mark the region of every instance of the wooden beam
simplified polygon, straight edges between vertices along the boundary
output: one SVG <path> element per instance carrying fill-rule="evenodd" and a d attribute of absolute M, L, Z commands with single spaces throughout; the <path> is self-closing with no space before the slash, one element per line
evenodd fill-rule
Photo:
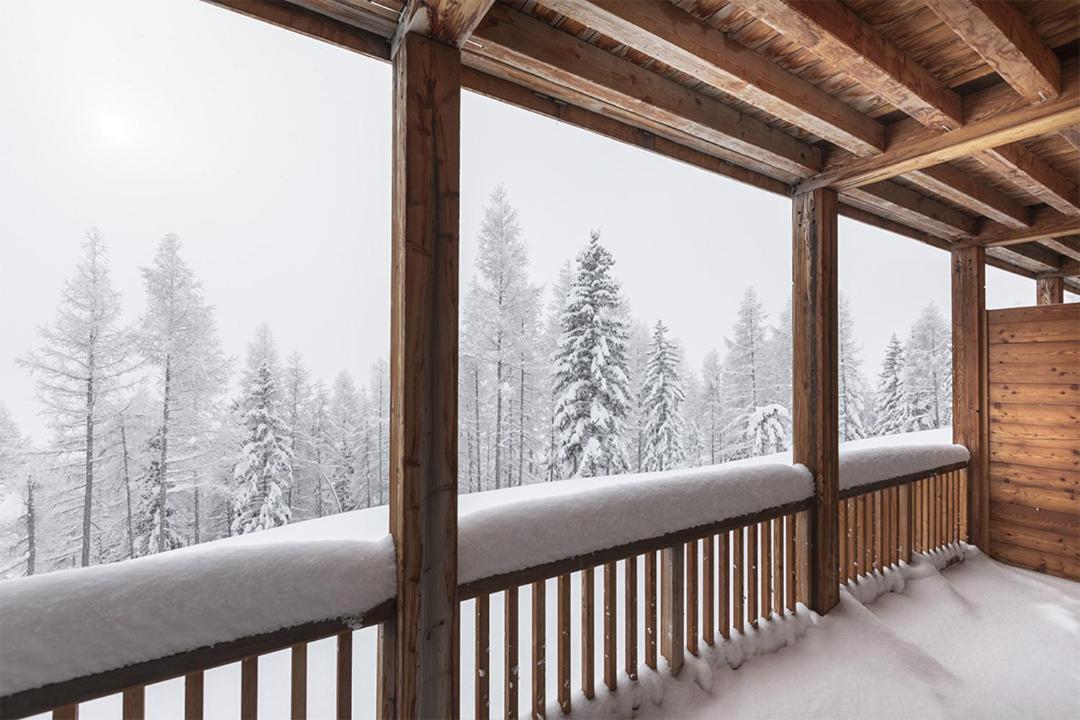
<path fill-rule="evenodd" d="M 1069 259 L 1080 261 L 1080 237 L 1074 236 L 1050 238 L 1039 239 L 1039 243 L 1048 249 L 1058 253 Z"/>
<path fill-rule="evenodd" d="M 1071 126 L 1058 131 L 1061 137 L 1067 141 L 1076 151 L 1080 151 L 1080 126 Z"/>
<path fill-rule="evenodd" d="M 794 177 L 806 177 L 822 166 L 820 150 L 748 116 L 717 100 L 692 90 L 502 4 L 496 4 L 474 32 L 476 52 L 562 84 L 607 103 L 696 136 L 741 155 L 758 171 L 777 168 Z"/>
<path fill-rule="evenodd" d="M 1080 261 L 1074 260 L 1068 260 L 1052 271 L 1045 272 L 1038 275 L 1038 278 L 1043 279 L 1057 278 L 1080 277 Z"/>
<path fill-rule="evenodd" d="M 460 50 L 414 33 L 407 33 L 399 42 L 394 56 L 391 323 L 391 427 L 390 528 L 395 542 L 397 574 L 396 651 L 396 717 L 452 717 L 458 715 L 457 486 L 457 399 L 459 239 Z"/>
<path fill-rule="evenodd" d="M 1080 217 L 1076 216 L 1064 215 L 1051 208 L 1043 207 L 1034 212 L 1031 226 L 1023 230 L 1016 230 L 994 223 L 988 223 L 976 237 L 973 243 L 985 246 L 1002 246 L 1019 244 L 1046 239 L 1080 234 Z"/>
<path fill-rule="evenodd" d="M 1018 201 L 1005 195 L 986 183 L 957 168 L 946 163 L 908 174 L 906 179 L 961 206 L 992 219 L 1011 228 L 1020 229 L 1030 226 L 1032 221 L 1030 209 Z"/>
<path fill-rule="evenodd" d="M 1026 19 L 1014 6 L 999 0 L 924 0 L 925 4 L 958 36 L 973 49 L 1026 100 L 1036 103 L 1057 97 L 1061 88 L 1061 67 L 1057 57 L 1044 43 Z"/>
<path fill-rule="evenodd" d="M 838 516 L 839 497 L 837 268 L 837 225 L 838 197 L 833 190 L 819 189 L 811 192 L 796 194 L 793 201 L 793 462 L 805 464 L 814 475 L 815 489 L 814 505 L 810 512 L 809 552 L 811 573 L 809 607 L 819 613 L 827 612 L 838 603 L 839 562 Z"/>
<path fill-rule="evenodd" d="M 961 98 L 933 77 L 928 71 L 883 37 L 841 2 L 822 2 L 818 0 L 733 0 L 733 4 L 745 10 L 784 35 L 799 47 L 820 57 L 893 105 L 925 124 L 952 129 L 962 125 Z"/>
<path fill-rule="evenodd" d="M 828 167 L 819 175 L 800 185 L 799 190 L 803 191 L 823 187 L 832 187 L 841 191 L 888 179 L 1049 132 L 1080 121 L 1080 92 L 1067 92 L 1052 101 L 1011 111 L 955 130 L 899 145 L 893 145 L 882 155 L 837 162 Z"/>
<path fill-rule="evenodd" d="M 953 250 L 952 255 L 953 428 L 953 441 L 966 446 L 971 454 L 967 476 L 969 541 L 989 553 L 989 484 L 987 439 L 988 417 L 987 392 L 987 324 L 985 308 L 985 248 L 971 247 Z"/>
<path fill-rule="evenodd" d="M 898 220 L 951 240 L 966 240 L 975 236 L 979 227 L 977 219 L 897 183 L 889 181 L 859 187 L 843 193 L 843 197 L 858 200 L 875 207 Z"/>
<path fill-rule="evenodd" d="M 1036 156 L 1021 143 L 1013 143 L 1003 146 L 992 148 L 974 157 L 986 167 L 1062 213 L 1070 215 L 1080 215 L 1080 191 L 1076 182 L 1058 172 Z"/>
<path fill-rule="evenodd" d="M 664 0 L 641 0 L 633 3 L 620 0 L 542 0 L 543 5 L 668 65 L 761 110 L 857 154 L 873 154 L 884 150 L 884 130 L 881 124 L 759 54 L 741 45 L 723 33 Z"/>
<path fill-rule="evenodd" d="M 1043 278 L 1036 280 L 1036 304 L 1041 305 L 1060 304 L 1064 302 L 1064 282 L 1063 278 Z"/>
<path fill-rule="evenodd" d="M 394 42 L 395 46 L 406 33 L 416 33 L 459 48 L 463 46 L 493 4 L 494 0 L 410 0 L 406 5 L 396 31 Z"/>

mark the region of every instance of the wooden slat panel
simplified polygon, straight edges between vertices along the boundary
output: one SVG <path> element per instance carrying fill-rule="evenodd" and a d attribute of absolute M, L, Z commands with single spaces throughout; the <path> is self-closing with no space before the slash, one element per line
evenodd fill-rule
<path fill-rule="evenodd" d="M 1072 341 L 1025 343 L 998 343 L 988 348 L 988 356 L 990 364 L 990 372 L 994 373 L 999 367 L 1006 367 L 1010 364 L 1016 363 L 1023 364 L 1052 362 L 1064 364 L 1075 363 L 1080 363 L 1080 341 Z"/>
<path fill-rule="evenodd" d="M 1080 563 L 1074 561 L 1067 558 L 1013 545 L 992 538 L 990 548 L 990 555 L 997 559 L 1048 574 L 1075 580 L 1080 580 Z"/>
<path fill-rule="evenodd" d="M 560 709 L 564 714 L 571 712 L 571 623 L 570 616 L 571 594 L 571 579 L 569 575 L 559 575 L 557 583 L 557 611 L 558 633 L 557 692 Z"/>
<path fill-rule="evenodd" d="M 337 666 L 336 689 L 336 711 L 338 720 L 349 720 L 352 716 L 352 698 L 353 682 L 352 678 L 353 650 L 353 634 L 351 630 L 337 634 Z"/>
<path fill-rule="evenodd" d="M 184 675 L 184 720 L 202 720 L 204 716 L 204 675 L 201 670 Z"/>
<path fill-rule="evenodd" d="M 490 595 L 485 594 L 475 598 L 475 620 L 476 624 L 475 637 L 474 711 L 477 720 L 488 720 L 490 713 Z"/>
<path fill-rule="evenodd" d="M 1014 308 L 994 309 L 987 311 L 987 321 L 991 327 L 1004 324 L 1038 322 L 1047 320 L 1052 321 L 1075 320 L 1080 314 L 1080 307 L 1074 304 L 1067 304 L 1063 305 L 1041 306 L 1033 306 Z"/>
<path fill-rule="evenodd" d="M 291 716 L 294 720 L 304 720 L 307 715 L 307 643 L 301 643 L 292 646 L 290 654 L 291 664 L 291 694 L 290 698 Z"/>
<path fill-rule="evenodd" d="M 595 696 L 595 591 L 594 570 L 590 568 L 581 572 L 581 682 L 583 695 L 590 700 Z"/>
<path fill-rule="evenodd" d="M 125 689 L 122 694 L 122 716 L 123 720 L 143 720 L 145 716 L 145 690 L 144 686 L 138 686 Z"/>
<path fill-rule="evenodd" d="M 625 559 L 624 566 L 625 597 L 624 620 L 624 639 L 625 671 L 628 677 L 633 681 L 638 679 L 638 656 L 637 652 L 638 644 L 638 609 L 637 594 L 638 556 Z"/>
<path fill-rule="evenodd" d="M 614 691 L 617 685 L 617 623 L 616 564 L 612 562 L 604 564 L 603 571 L 603 656 L 604 682 L 609 691 Z"/>
<path fill-rule="evenodd" d="M 519 717 L 519 588 L 515 586 L 507 589 L 504 594 L 504 700 L 503 717 L 509 719 Z"/>
<path fill-rule="evenodd" d="M 1080 496 L 1070 491 L 1017 483 L 994 474 L 995 465 L 991 463 L 991 480 L 990 495 L 992 501 L 1048 510 L 1068 514 L 1080 514 Z"/>
<path fill-rule="evenodd" d="M 645 661 L 647 666 L 654 671 L 657 669 L 657 649 L 659 640 L 657 622 L 657 561 L 655 552 L 650 552 L 645 555 L 644 569 L 645 573 L 644 583 L 645 599 Z"/>
<path fill-rule="evenodd" d="M 992 419 L 990 423 L 990 433 L 995 440 L 1000 440 L 1019 443 L 1027 441 L 1036 441 L 1040 439 L 1059 440 L 1072 440 L 1080 443 L 1080 427 L 1074 426 L 1059 426 L 1051 424 L 1019 424 L 996 421 Z"/>
<path fill-rule="evenodd" d="M 1080 537 L 1080 515 L 1049 510 L 1042 508 L 1030 507 L 1009 502 L 992 499 L 991 503 L 995 521 L 999 520 L 1014 525 L 1055 532 Z"/>
<path fill-rule="evenodd" d="M 1063 469 L 1041 468 L 1003 463 L 992 463 L 991 468 L 992 475 L 997 477 L 1001 480 L 1018 484 L 1072 493 L 1080 494 L 1080 472 L 1072 471 Z"/>
<path fill-rule="evenodd" d="M 546 581 L 541 580 L 532 584 L 532 604 L 531 608 L 532 638 L 532 718 L 536 719 L 546 717 Z"/>
<path fill-rule="evenodd" d="M 714 622 L 715 614 L 715 559 L 714 554 L 715 536 L 709 535 L 702 539 L 702 629 L 704 641 L 710 646 L 715 644 L 715 626 Z"/>
<path fill-rule="evenodd" d="M 249 657 L 241 661 L 241 677 L 240 714 L 241 720 L 256 720 L 258 713 L 258 657 Z"/>
<path fill-rule="evenodd" d="M 1055 362 L 1047 361 L 1042 363 L 1034 362 L 1021 364 L 1013 363 L 998 365 L 991 365 L 990 372 L 990 380 L 995 383 L 1034 384 L 1073 384 L 1080 383 L 1080 362 L 1076 361 Z"/>
<path fill-rule="evenodd" d="M 1059 343 L 1065 341 L 1075 341 L 1080 340 L 1080 330 L 1075 319 L 1071 318 L 1056 320 L 1044 320 L 990 324 L 988 338 L 990 344 L 1007 343 Z"/>
<path fill-rule="evenodd" d="M 1001 462 L 1036 467 L 1080 471 L 1080 448 L 1074 440 L 1056 440 L 1040 439 L 1035 441 L 1009 442 L 998 440 L 991 441 L 990 457 L 991 463 Z"/>
<path fill-rule="evenodd" d="M 724 532 L 719 535 L 717 547 L 718 571 L 717 575 L 718 589 L 718 608 L 719 632 L 725 640 L 730 637 L 731 625 L 731 593 L 730 586 L 732 569 L 729 541 L 731 532 Z"/>

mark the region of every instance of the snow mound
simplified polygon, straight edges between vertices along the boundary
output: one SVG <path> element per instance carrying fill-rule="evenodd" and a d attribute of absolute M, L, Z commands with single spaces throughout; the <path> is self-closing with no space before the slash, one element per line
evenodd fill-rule
<path fill-rule="evenodd" d="M 876 438 L 846 443 L 840 449 L 840 489 L 845 490 L 957 463 L 967 463 L 971 456 L 966 447 L 950 443 L 936 442 L 910 443 L 920 432 L 883 438 Z M 907 440 L 907 444 L 892 444 L 886 440 Z"/>
<path fill-rule="evenodd" d="M 503 499 L 492 498 L 490 505 L 469 510 L 462 506 L 459 521 L 459 581 L 463 583 L 664 535 L 812 498 L 814 481 L 805 466 L 775 464 L 727 465 L 626 476 L 605 477 L 515 488 L 533 492 L 513 493 L 506 491 Z"/>
<path fill-rule="evenodd" d="M 310 622 L 354 617 L 395 596 L 394 547 L 388 535 L 379 540 L 292 541 L 194 547 L 139 559 L 0 582 L 0 695 L 6 695 L 203 647 Z"/>

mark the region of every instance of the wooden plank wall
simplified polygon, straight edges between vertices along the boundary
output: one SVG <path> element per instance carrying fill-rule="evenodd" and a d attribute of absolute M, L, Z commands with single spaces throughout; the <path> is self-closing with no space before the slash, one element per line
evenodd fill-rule
<path fill-rule="evenodd" d="M 999 560 L 1080 581 L 1080 304 L 1073 303 L 988 311 L 989 340 L 990 470 L 990 553 Z"/>

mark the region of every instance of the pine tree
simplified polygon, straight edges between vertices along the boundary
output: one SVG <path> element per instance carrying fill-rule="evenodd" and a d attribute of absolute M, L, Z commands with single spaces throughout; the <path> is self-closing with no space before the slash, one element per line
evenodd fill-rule
<path fill-rule="evenodd" d="M 758 438 L 763 432 L 774 430 L 773 426 L 762 427 L 758 424 L 776 417 L 775 412 L 762 412 L 769 407 L 766 363 L 767 315 L 753 288 L 747 287 L 740 302 L 732 339 L 725 339 L 728 351 L 725 360 L 725 404 L 729 407 L 730 419 L 725 427 L 730 427 L 728 455 L 733 458 L 753 457 Z"/>
<path fill-rule="evenodd" d="M 923 310 L 913 325 L 905 351 L 906 359 L 904 378 L 910 413 L 909 430 L 922 430 L 942 427 L 951 424 L 952 375 L 951 370 L 951 331 L 935 304 L 929 303 Z"/>
<path fill-rule="evenodd" d="M 593 232 L 588 246 L 578 256 L 575 278 L 561 315 L 561 332 L 555 363 L 555 384 L 553 390 L 556 401 L 555 419 L 558 436 L 558 459 L 565 475 L 578 477 L 620 473 L 629 469 L 623 432 L 631 404 L 626 346 L 627 326 L 620 311 L 622 303 L 620 288 L 611 273 L 615 258 L 599 242 L 599 233 Z"/>
<path fill-rule="evenodd" d="M 163 436 L 162 427 L 158 427 L 155 433 L 146 443 L 144 454 L 148 459 L 139 481 L 141 490 L 137 516 L 134 525 L 134 550 L 136 556 L 143 556 L 182 547 L 184 543 L 176 528 L 175 508 L 169 499 L 169 484 L 166 473 L 166 466 L 162 461 Z"/>
<path fill-rule="evenodd" d="M 249 384 L 244 399 L 244 422 L 249 434 L 234 471 L 237 488 L 234 503 L 236 508 L 233 523 L 233 534 L 242 534 L 287 524 L 292 516 L 284 494 L 292 482 L 292 463 L 289 445 L 290 430 L 280 416 L 276 389 L 268 360 L 264 359 Z"/>
<path fill-rule="evenodd" d="M 705 356 L 702 368 L 702 409 L 700 419 L 700 426 L 704 436 L 703 441 L 710 465 L 725 462 L 723 407 L 723 371 L 719 355 L 716 350 L 710 350 Z"/>
<path fill-rule="evenodd" d="M 847 297 L 841 294 L 839 304 L 838 332 L 839 338 L 838 365 L 839 363 L 838 386 L 839 438 L 841 442 L 867 437 L 867 427 L 864 413 L 867 389 L 865 380 L 862 374 L 861 348 L 855 337 L 854 320 Z"/>
<path fill-rule="evenodd" d="M 4 403 L 0 400 L 0 539 L 9 551 L 9 557 L 0 559 L 0 578 L 34 574 L 36 564 L 37 536 L 35 523 L 36 506 L 34 497 L 35 481 L 25 457 L 25 450 L 28 440 L 24 438 Z"/>
<path fill-rule="evenodd" d="M 333 493 L 330 487 L 330 468 L 326 465 L 331 454 L 330 395 L 324 383 L 319 379 L 314 386 L 310 417 L 310 424 L 306 437 L 306 444 L 309 449 L 307 464 L 313 476 L 312 501 L 314 517 L 322 517 L 329 507 L 335 505 L 329 496 Z"/>
<path fill-rule="evenodd" d="M 377 483 L 377 505 L 388 503 L 389 475 L 389 388 L 390 376 L 389 365 L 385 357 L 381 357 L 372 364 L 369 394 L 371 415 L 369 425 L 373 430 L 375 450 L 374 472 Z"/>
<path fill-rule="evenodd" d="M 644 426 L 643 470 L 648 471 L 660 471 L 680 467 L 686 460 L 683 444 L 684 423 L 682 415 L 682 406 L 685 400 L 682 376 L 679 371 L 680 353 L 676 345 L 667 338 L 668 328 L 659 320 L 654 328 L 641 395 L 643 402 Z"/>
<path fill-rule="evenodd" d="M 875 430 L 875 435 L 887 435 L 905 432 L 910 424 L 906 389 L 904 384 L 905 368 L 905 360 L 903 346 L 894 332 L 890 339 L 879 376 L 875 412 L 877 423 Z"/>
<path fill-rule="evenodd" d="M 228 365 L 220 350 L 212 309 L 204 300 L 201 285 L 180 255 L 181 243 L 176 235 L 166 235 L 159 244 L 152 265 L 142 269 L 148 306 L 142 320 L 141 341 L 145 358 L 157 369 L 161 408 L 153 443 L 157 458 L 147 469 L 146 477 L 159 495 L 147 508 L 154 516 L 141 519 L 139 524 L 144 527 L 159 523 L 162 527 L 154 532 L 158 552 L 166 550 L 178 533 L 170 525 L 174 516 L 170 498 L 178 477 L 192 477 L 192 469 L 206 464 L 205 457 L 211 450 L 205 436 L 216 411 L 216 403 L 228 375 Z M 184 453 L 174 452 L 180 446 L 186 447 Z"/>
<path fill-rule="evenodd" d="M 81 565 L 90 565 L 92 537 L 94 530 L 94 505 L 96 472 L 102 456 L 96 447 L 101 437 L 101 425 L 112 416 L 108 411 L 109 400 L 129 386 L 134 364 L 131 359 L 131 333 L 119 326 L 121 309 L 120 294 L 112 288 L 105 241 L 96 229 L 90 229 L 82 244 L 83 254 L 72 277 L 66 281 L 54 324 L 40 329 L 42 346 L 19 361 L 37 377 L 38 393 L 56 435 L 56 451 L 82 465 Z"/>
<path fill-rule="evenodd" d="M 784 406 L 775 403 L 756 408 L 748 418 L 746 424 L 746 441 L 749 456 L 767 455 L 786 451 L 790 446 L 791 424 L 791 415 Z"/>
<path fill-rule="evenodd" d="M 311 399 L 311 390 L 308 371 L 303 364 L 302 355 L 298 352 L 292 352 L 287 359 L 284 370 L 282 400 L 284 419 L 289 429 L 288 442 L 290 454 L 290 470 L 293 481 L 286 491 L 286 501 L 291 511 L 295 511 L 295 504 L 300 501 L 301 488 L 306 483 L 307 475 L 301 459 L 307 452 L 306 440 L 303 428 L 307 425 L 306 416 Z"/>
<path fill-rule="evenodd" d="M 327 425 L 328 451 L 327 463 L 329 471 L 329 489 L 335 505 L 334 513 L 361 507 L 357 498 L 357 466 L 360 460 L 362 426 L 363 422 L 360 395 L 350 374 L 343 370 L 336 377 L 333 385 Z"/>

